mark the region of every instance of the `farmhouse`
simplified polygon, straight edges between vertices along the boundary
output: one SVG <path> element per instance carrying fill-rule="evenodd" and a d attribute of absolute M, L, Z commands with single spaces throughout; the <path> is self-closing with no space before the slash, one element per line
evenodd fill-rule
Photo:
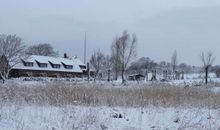
<path fill-rule="evenodd" d="M 86 69 L 87 69 L 86 65 L 77 58 L 75 56 L 73 59 L 63 58 L 57 58 L 46 56 L 31 55 L 31 56 L 25 59 L 21 59 L 21 61 L 13 67 L 13 68 L 10 73 L 10 77 L 58 77 L 56 78 L 63 77 L 81 77 L 86 74 Z"/>

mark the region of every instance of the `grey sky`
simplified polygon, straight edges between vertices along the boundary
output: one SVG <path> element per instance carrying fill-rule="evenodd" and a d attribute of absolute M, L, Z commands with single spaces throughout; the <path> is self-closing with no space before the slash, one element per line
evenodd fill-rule
<path fill-rule="evenodd" d="M 201 65 L 199 57 L 202 51 L 212 50 L 216 58 L 215 64 L 220 64 L 220 16 L 220 0 L 135 0 L 78 0 L 18 0 L 0 0 L 1 4 L 0 5 L 0 33 L 12 34 L 16 34 L 22 37 L 25 43 L 29 45 L 39 43 L 51 43 L 61 54 L 66 52 L 72 55 L 77 55 L 83 60 L 83 46 L 84 32 L 86 31 L 88 35 L 88 58 L 93 51 L 99 48 L 106 53 L 110 53 L 110 45 L 114 37 L 121 34 L 122 31 L 126 29 L 130 32 L 136 33 L 138 38 L 138 57 L 146 56 L 159 61 L 164 60 L 169 61 L 173 51 L 176 49 L 179 57 L 179 62 L 185 62 L 193 65 Z"/>

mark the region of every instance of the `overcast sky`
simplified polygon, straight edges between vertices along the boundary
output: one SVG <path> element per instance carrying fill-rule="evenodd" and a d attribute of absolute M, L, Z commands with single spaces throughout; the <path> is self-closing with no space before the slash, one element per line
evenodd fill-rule
<path fill-rule="evenodd" d="M 25 44 L 30 45 L 40 43 L 50 43 L 59 51 L 61 56 L 65 52 L 71 55 L 76 55 L 83 60 L 83 47 L 84 33 L 87 32 L 88 55 L 87 59 L 89 59 L 91 53 L 99 48 L 106 53 L 110 53 L 110 46 L 113 40 L 116 36 L 121 34 L 123 30 L 127 29 L 131 33 L 136 33 L 138 40 L 138 44 L 137 48 L 138 52 L 138 57 L 149 57 L 157 61 L 161 61 L 164 60 L 169 61 L 172 54 L 175 49 L 177 50 L 179 62 L 185 62 L 192 65 L 201 65 L 199 57 L 202 51 L 212 50 L 216 58 L 215 64 L 220 64 L 220 0 L 107 0 L 24 0 L 0 0 L 0 33 L 11 34 L 16 34 L 24 39 Z"/>

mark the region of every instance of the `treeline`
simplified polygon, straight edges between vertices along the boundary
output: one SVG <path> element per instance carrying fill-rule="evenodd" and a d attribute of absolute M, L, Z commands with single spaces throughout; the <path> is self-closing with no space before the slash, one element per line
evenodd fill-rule
<path fill-rule="evenodd" d="M 158 63 L 148 57 L 143 57 L 137 60 L 135 60 L 136 54 L 137 38 L 135 34 L 130 34 L 126 31 L 124 31 L 121 36 L 116 37 L 113 41 L 111 47 L 111 53 L 110 55 L 106 55 L 99 49 L 92 54 L 90 61 L 91 64 L 94 68 L 95 72 L 95 77 L 94 79 L 98 78 L 100 79 L 107 76 L 109 81 L 109 76 L 110 74 L 112 79 L 117 80 L 119 76 L 120 75 L 122 79 L 122 83 L 124 83 L 126 78 L 125 79 L 125 75 L 134 74 L 141 74 L 145 76 L 150 72 L 155 73 L 159 73 L 161 74 L 165 72 L 170 75 L 172 75 L 171 79 L 176 79 L 176 74 L 185 73 L 204 73 L 205 77 L 205 81 L 206 85 L 208 82 L 208 78 L 209 72 L 214 72 L 219 78 L 220 74 L 220 66 L 212 66 L 215 59 L 212 52 L 208 51 L 206 54 L 202 51 L 200 58 L 202 64 L 204 64 L 200 67 L 188 65 L 184 63 L 179 64 L 178 59 L 178 55 L 176 49 L 173 53 L 171 57 L 171 61 L 170 62 L 164 61 Z"/>
<path fill-rule="evenodd" d="M 122 80 L 122 83 L 125 83 L 126 77 L 130 74 L 139 74 L 146 75 L 146 73 L 154 71 L 154 72 L 161 73 L 165 70 L 171 74 L 175 75 L 175 72 L 180 71 L 186 73 L 195 73 L 202 72 L 205 74 L 206 84 L 208 81 L 208 75 L 210 71 L 215 72 L 218 77 L 220 76 L 220 66 L 212 66 L 215 59 L 211 51 L 201 54 L 200 58 L 203 65 L 200 67 L 193 66 L 182 63 L 179 64 L 177 50 L 172 54 L 170 62 L 166 61 L 158 62 L 158 63 L 148 57 L 143 57 L 139 59 L 136 59 L 137 49 L 136 50 L 138 40 L 135 34 L 131 34 L 127 31 L 123 31 L 123 32 L 120 36 L 116 36 L 113 41 L 110 47 L 112 53 L 107 55 L 108 54 L 103 53 L 100 49 L 96 50 L 91 56 L 89 62 L 91 65 L 91 67 L 94 71 L 94 80 L 99 79 L 117 80 L 120 76 Z M 58 51 L 54 51 L 54 49 L 52 45 L 48 43 L 42 43 L 27 47 L 19 36 L 2 34 L 0 37 L 0 77 L 3 81 L 9 77 L 9 73 L 14 66 L 19 63 L 21 58 L 25 59 L 30 55 L 37 55 L 50 56 L 55 57 L 59 55 Z M 66 58 L 68 57 L 65 52 L 64 57 Z"/>

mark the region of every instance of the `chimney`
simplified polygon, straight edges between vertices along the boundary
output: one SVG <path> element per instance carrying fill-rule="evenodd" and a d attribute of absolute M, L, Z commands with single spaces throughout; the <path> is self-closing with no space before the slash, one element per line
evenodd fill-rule
<path fill-rule="evenodd" d="M 69 58 L 67 54 L 68 53 L 64 53 L 63 59 L 64 58 L 68 59 Z"/>

